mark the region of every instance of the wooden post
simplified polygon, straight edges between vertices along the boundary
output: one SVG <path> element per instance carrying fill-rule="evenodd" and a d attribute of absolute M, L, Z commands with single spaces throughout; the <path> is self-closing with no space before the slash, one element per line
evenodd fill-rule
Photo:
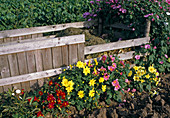
<path fill-rule="evenodd" d="M 103 26 L 102 22 L 102 18 L 99 18 L 98 21 L 98 35 L 101 36 L 102 34 Z"/>
<path fill-rule="evenodd" d="M 146 21 L 145 32 L 144 33 L 145 37 L 149 37 L 150 30 L 151 24 L 151 22 L 148 18 Z"/>

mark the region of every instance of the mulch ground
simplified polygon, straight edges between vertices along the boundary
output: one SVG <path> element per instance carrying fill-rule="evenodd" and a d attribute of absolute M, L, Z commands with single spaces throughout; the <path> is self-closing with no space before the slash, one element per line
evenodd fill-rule
<path fill-rule="evenodd" d="M 161 77 L 162 79 L 160 83 L 158 95 L 154 95 L 152 98 L 149 94 L 150 93 L 143 93 L 138 95 L 133 98 L 130 96 L 126 95 L 126 100 L 128 100 L 124 103 L 111 102 L 111 103 L 109 106 L 104 103 L 106 102 L 101 102 L 100 105 L 103 106 L 103 107 L 99 109 L 94 109 L 96 110 L 87 113 L 85 110 L 79 111 L 77 111 L 75 107 L 73 107 L 69 110 L 71 110 L 70 116 L 73 118 L 116 118 L 159 118 L 170 118 L 170 74 L 168 74 Z"/>

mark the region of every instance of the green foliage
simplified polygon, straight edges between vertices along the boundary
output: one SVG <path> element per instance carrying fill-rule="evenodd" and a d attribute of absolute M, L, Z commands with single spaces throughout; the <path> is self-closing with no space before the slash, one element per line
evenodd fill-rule
<path fill-rule="evenodd" d="M 1 0 L 0 5 L 0 31 L 3 30 L 15 29 L 20 28 L 25 28 L 39 26 L 51 25 L 65 23 L 80 21 L 82 21 L 84 20 L 82 16 L 85 11 L 87 11 L 91 10 L 89 2 L 89 0 L 41 0 Z"/>

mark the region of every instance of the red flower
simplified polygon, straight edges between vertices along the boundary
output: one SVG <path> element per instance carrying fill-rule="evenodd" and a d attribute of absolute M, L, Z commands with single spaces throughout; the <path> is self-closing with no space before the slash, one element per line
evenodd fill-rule
<path fill-rule="evenodd" d="M 21 92 L 22 96 L 24 93 L 24 89 L 22 89 Z"/>
<path fill-rule="evenodd" d="M 60 98 L 65 100 L 65 95 L 66 97 L 65 92 L 61 92 L 61 94 L 62 98 Z"/>
<path fill-rule="evenodd" d="M 58 104 L 62 104 L 61 101 L 61 99 L 59 97 L 57 100 Z"/>
<path fill-rule="evenodd" d="M 53 103 L 49 103 L 47 107 L 51 110 L 52 109 L 54 108 L 54 104 Z"/>
<path fill-rule="evenodd" d="M 43 94 L 43 92 L 41 91 L 39 91 L 39 95 L 42 96 Z"/>
<path fill-rule="evenodd" d="M 28 102 L 32 102 L 31 101 L 32 98 L 29 98 L 28 100 L 27 98 Z"/>
<path fill-rule="evenodd" d="M 61 105 L 65 107 L 70 104 L 67 102 L 69 101 L 63 101 L 65 102 Z"/>
<path fill-rule="evenodd" d="M 34 102 L 35 101 L 39 102 L 40 101 L 38 97 L 35 96 L 34 98 Z"/>
<path fill-rule="evenodd" d="M 53 83 L 51 79 L 49 82 L 49 86 L 51 86 Z"/>
<path fill-rule="evenodd" d="M 61 87 L 56 81 L 55 84 L 56 89 L 59 87 Z"/>
<path fill-rule="evenodd" d="M 50 101 L 55 100 L 55 97 L 51 94 L 50 93 L 47 97 L 47 101 Z"/>
<path fill-rule="evenodd" d="M 37 117 L 43 116 L 42 117 L 44 116 L 40 110 L 37 114 Z"/>

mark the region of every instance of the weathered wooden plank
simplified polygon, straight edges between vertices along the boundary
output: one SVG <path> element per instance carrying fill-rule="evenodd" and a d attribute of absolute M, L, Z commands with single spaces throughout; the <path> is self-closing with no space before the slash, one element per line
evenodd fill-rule
<path fill-rule="evenodd" d="M 125 60 L 134 58 L 133 57 L 133 53 L 134 55 L 135 51 L 131 51 L 129 52 L 123 53 L 116 55 L 118 56 L 120 60 Z"/>
<path fill-rule="evenodd" d="M 63 37 L 53 38 L 41 40 L 36 40 L 28 42 L 19 43 L 14 45 L 4 45 L 4 46 L 0 48 L 0 55 L 8 54 L 11 53 L 15 53 L 20 52 L 33 50 L 47 48 L 53 47 L 66 45 L 71 44 L 83 43 L 85 42 L 85 38 L 84 34 L 80 35 L 76 35 Z"/>
<path fill-rule="evenodd" d="M 20 75 L 27 74 L 28 74 L 27 61 L 25 52 L 20 52 L 22 53 L 17 53 L 18 62 L 19 68 L 19 73 Z M 27 91 L 31 90 L 30 89 L 30 82 L 22 82 L 21 84 L 21 88 Z"/>
<path fill-rule="evenodd" d="M 38 27 L 26 28 L 20 29 L 10 30 L 0 31 L 0 38 L 4 38 L 13 37 L 26 35 L 33 34 L 43 33 L 47 32 L 58 31 L 66 29 L 70 27 L 78 28 L 89 27 L 95 25 L 96 21 L 86 21 L 84 22 L 80 22 L 70 23 L 62 24 L 54 25 L 46 26 Z"/>
<path fill-rule="evenodd" d="M 26 52 L 27 57 L 26 55 L 27 59 L 28 72 L 31 73 L 36 72 L 36 65 L 35 56 L 34 55 L 35 51 L 30 51 Z M 33 80 L 31 81 L 30 82 L 30 86 L 32 90 L 36 88 L 37 86 L 37 80 Z"/>
<path fill-rule="evenodd" d="M 4 79 L 0 79 L 0 86 L 8 85 L 10 84 L 14 84 L 16 83 L 28 81 L 35 80 L 43 78 L 45 78 L 60 74 L 62 73 L 62 70 L 67 68 L 69 67 L 63 67 L 55 69 L 54 69 L 43 71 L 33 73 L 22 75 L 17 76 L 13 77 L 6 78 Z"/>
<path fill-rule="evenodd" d="M 78 44 L 78 60 L 79 60 L 83 62 L 84 62 L 84 43 L 80 43 L 82 44 Z"/>
<path fill-rule="evenodd" d="M 39 33 L 38 35 L 37 33 L 37 37 L 43 37 L 43 33 Z"/>
<path fill-rule="evenodd" d="M 10 40 L 10 42 L 17 41 L 18 41 L 19 37 L 11 37 Z"/>
<path fill-rule="evenodd" d="M 11 76 L 15 76 L 19 75 L 18 65 L 17 56 L 16 54 L 9 54 L 8 57 L 10 70 Z"/>
<path fill-rule="evenodd" d="M 2 44 L 4 42 L 3 39 L 0 39 L 0 44 Z"/>
<path fill-rule="evenodd" d="M 129 47 L 138 46 L 142 44 L 148 43 L 150 39 L 150 37 L 146 37 L 142 38 L 134 39 L 124 41 L 120 41 L 112 43 L 103 44 L 90 46 L 85 47 L 85 55 L 90 54 L 101 52 L 113 50 L 118 49 L 125 48 Z"/>
<path fill-rule="evenodd" d="M 0 86 L 0 93 L 3 93 L 4 91 L 2 86 Z"/>
<path fill-rule="evenodd" d="M 73 45 L 69 45 L 69 64 L 72 64 L 78 61 L 78 58 L 77 53 L 78 55 L 77 50 L 77 45 L 75 44 Z"/>
<path fill-rule="evenodd" d="M 31 39 L 33 37 L 30 35 L 25 35 L 25 38 L 23 39 Z"/>
<path fill-rule="evenodd" d="M 53 68 L 52 63 L 52 55 L 51 48 L 45 48 L 47 49 L 42 49 L 41 51 L 43 63 L 43 70 L 45 70 L 52 69 Z"/>
<path fill-rule="evenodd" d="M 32 34 L 31 37 L 33 39 L 38 37 L 37 34 Z"/>
<path fill-rule="evenodd" d="M 10 77 L 10 73 L 9 66 L 8 62 L 7 55 L 1 55 L 0 58 L 0 78 Z"/>
<path fill-rule="evenodd" d="M 62 66 L 62 49 L 61 48 L 63 47 L 59 46 L 61 47 L 56 47 L 52 48 L 53 62 L 53 68 L 58 68 Z"/>
<path fill-rule="evenodd" d="M 63 61 L 62 65 L 67 66 L 65 65 L 69 65 L 69 56 L 68 52 L 69 54 L 68 47 L 69 46 L 62 46 L 62 63 Z"/>
<path fill-rule="evenodd" d="M 3 39 L 4 43 L 12 42 L 11 41 L 11 39 L 9 38 L 5 38 Z"/>

